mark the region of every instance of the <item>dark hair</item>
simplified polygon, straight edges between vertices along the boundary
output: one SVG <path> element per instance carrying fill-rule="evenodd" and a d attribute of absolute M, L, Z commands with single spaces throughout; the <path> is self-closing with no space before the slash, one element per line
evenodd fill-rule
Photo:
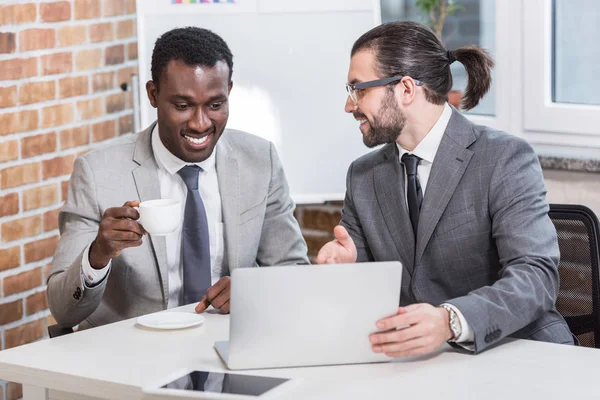
<path fill-rule="evenodd" d="M 429 28 L 419 23 L 404 21 L 400 22 L 396 21 L 383 24 L 372 29 L 361 36 L 353 45 L 351 56 L 361 50 L 375 50 L 378 71 L 384 77 L 399 75 L 407 75 L 423 82 L 426 99 L 433 104 L 442 104 L 448 100 L 448 93 L 451 89 L 453 83 L 450 68 L 453 58 L 463 64 L 468 74 L 468 82 L 462 102 L 462 108 L 466 110 L 474 108 L 491 87 L 491 68 L 495 65 L 487 51 L 476 46 L 465 46 L 451 52 L 445 49 L 441 42 Z"/>
<path fill-rule="evenodd" d="M 152 55 L 151 66 L 151 70 L 152 80 L 158 89 L 160 78 L 168 63 L 172 60 L 179 60 L 190 66 L 200 65 L 204 66 L 213 67 L 219 61 L 225 61 L 229 68 L 229 81 L 233 72 L 233 57 L 231 52 L 225 41 L 221 37 L 209 30 L 196 27 L 186 27 L 184 28 L 177 28 L 167 32 L 160 36 L 156 41 Z"/>

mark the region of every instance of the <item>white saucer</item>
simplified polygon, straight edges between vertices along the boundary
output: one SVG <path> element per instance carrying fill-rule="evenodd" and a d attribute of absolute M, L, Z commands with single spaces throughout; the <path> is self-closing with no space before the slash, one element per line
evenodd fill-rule
<path fill-rule="evenodd" d="M 156 329 L 161 329 L 165 330 L 186 328 L 198 325 L 204 322 L 205 317 L 199 314 L 182 312 L 160 312 L 139 317 L 136 322 L 143 326 Z"/>

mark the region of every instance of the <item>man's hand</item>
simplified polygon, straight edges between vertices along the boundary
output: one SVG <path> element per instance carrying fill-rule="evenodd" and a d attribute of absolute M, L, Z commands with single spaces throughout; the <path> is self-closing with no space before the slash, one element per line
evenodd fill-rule
<path fill-rule="evenodd" d="M 89 253 L 89 262 L 93 269 L 101 269 L 105 267 L 112 258 L 119 256 L 122 250 L 126 248 L 140 246 L 142 243 L 142 237 L 146 233 L 142 226 L 136 221 L 140 218 L 137 210 L 133 208 L 139 206 L 140 201 L 130 201 L 125 203 L 122 207 L 115 207 L 107 209 L 104 214 L 100 224 L 97 236 L 91 246 Z"/>
<path fill-rule="evenodd" d="M 325 244 L 320 250 L 317 256 L 317 264 L 331 264 L 354 263 L 357 258 L 357 252 L 355 244 L 345 228 L 339 225 L 334 228 L 334 235 L 336 239 Z"/>
<path fill-rule="evenodd" d="M 194 310 L 198 313 L 205 311 L 209 305 L 226 315 L 230 310 L 230 285 L 231 281 L 229 276 L 225 276 L 209 288 Z"/>
<path fill-rule="evenodd" d="M 438 349 L 453 336 L 449 325 L 449 312 L 441 307 L 437 307 L 424 303 L 420 303 L 399 308 L 396 315 L 377 321 L 377 328 L 383 332 L 371 334 L 370 339 L 373 351 L 377 353 L 384 353 L 390 357 L 403 357 L 429 353 Z"/>

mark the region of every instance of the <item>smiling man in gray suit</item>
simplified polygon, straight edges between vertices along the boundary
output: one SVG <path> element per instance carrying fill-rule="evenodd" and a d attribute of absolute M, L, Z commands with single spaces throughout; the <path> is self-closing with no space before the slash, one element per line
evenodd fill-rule
<path fill-rule="evenodd" d="M 233 62 L 230 50 L 221 38 L 208 30 L 197 28 L 182 28 L 167 32 L 157 40 L 152 57 L 152 80 L 145 85 L 150 102 L 157 109 L 158 121 L 143 132 L 117 141 L 108 147 L 77 158 L 69 186 L 68 198 L 59 216 L 61 237 L 48 280 L 48 296 L 51 312 L 60 325 L 70 327 L 78 324 L 83 329 L 199 301 L 195 311 L 202 312 L 210 305 L 224 313 L 229 311 L 230 280 L 228 276 L 234 268 L 289 264 L 308 264 L 307 248 L 293 214 L 294 207 L 280 161 L 272 143 L 249 134 L 226 129 Z M 142 201 L 160 198 L 180 199 L 184 215 L 182 227 L 167 236 L 149 236 L 138 222 L 139 215 L 135 208 Z"/>
<path fill-rule="evenodd" d="M 353 46 L 347 85 L 349 95 L 345 109 L 359 121 L 364 143 L 369 147 L 384 144 L 382 148 L 354 161 L 347 172 L 347 189 L 341 224 L 333 230 L 337 239 L 325 245 L 317 256 L 320 263 L 400 260 L 404 267 L 400 303 L 397 314 L 376 322 L 379 332 L 369 336 L 373 351 L 396 357 L 427 353 L 435 350 L 448 340 L 472 351 L 480 352 L 507 336 L 552 342 L 572 344 L 573 338 L 564 320 L 555 308 L 559 279 L 557 269 L 559 254 L 556 232 L 549 218 L 541 169 L 535 154 L 526 141 L 486 127 L 475 125 L 446 103 L 452 84 L 450 64 L 457 60 L 464 65 L 468 74 L 468 82 L 462 105 L 466 110 L 474 108 L 490 87 L 492 61 L 482 49 L 473 46 L 447 51 L 429 28 L 411 22 L 393 22 L 376 27 L 357 40 Z"/>

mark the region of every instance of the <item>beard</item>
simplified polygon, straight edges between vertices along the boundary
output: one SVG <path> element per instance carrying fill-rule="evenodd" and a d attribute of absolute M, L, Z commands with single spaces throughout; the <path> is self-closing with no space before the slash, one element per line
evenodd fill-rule
<path fill-rule="evenodd" d="M 363 134 L 363 142 L 367 147 L 372 148 L 382 144 L 394 143 L 402 131 L 406 123 L 406 118 L 398 105 L 393 92 L 388 90 L 383 98 L 381 107 L 378 115 L 373 117 L 373 122 L 369 121 L 369 128 L 366 134 Z M 365 115 L 357 114 L 356 115 L 366 119 Z"/>

